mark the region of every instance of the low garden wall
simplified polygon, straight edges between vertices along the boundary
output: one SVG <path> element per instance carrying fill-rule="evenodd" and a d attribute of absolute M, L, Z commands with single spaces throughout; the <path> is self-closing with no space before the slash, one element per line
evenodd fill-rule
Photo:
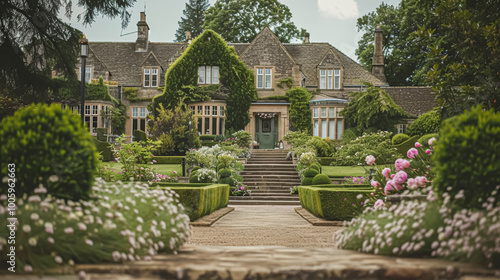
<path fill-rule="evenodd" d="M 361 185 L 345 184 L 335 185 L 324 185 L 302 186 L 299 187 L 299 196 L 302 207 L 318 217 L 328 220 L 347 220 L 356 216 L 356 210 L 364 200 L 373 190 L 367 185 Z M 363 199 L 356 199 L 359 194 L 363 195 Z"/>
<path fill-rule="evenodd" d="M 162 189 L 168 187 L 179 195 L 179 200 L 186 209 L 186 213 L 188 214 L 191 221 L 193 221 L 201 217 L 209 214 L 219 209 L 227 206 L 229 198 L 229 185 L 223 184 L 214 184 L 192 183 L 188 184 L 176 183 L 157 183 L 152 187 L 154 188 L 158 187 Z"/>

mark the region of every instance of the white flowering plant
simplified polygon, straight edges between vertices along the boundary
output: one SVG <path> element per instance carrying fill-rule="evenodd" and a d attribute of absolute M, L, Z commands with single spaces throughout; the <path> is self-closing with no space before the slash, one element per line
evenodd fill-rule
<path fill-rule="evenodd" d="M 169 189 L 165 190 L 150 190 L 147 184 L 136 182 L 121 183 L 123 182 L 110 183 L 97 179 L 93 186 L 91 196 L 92 200 L 73 202 L 55 198 L 48 194 L 43 186 L 36 189 L 36 194 L 17 199 L 16 250 L 17 269 L 25 272 L 42 273 L 59 265 L 73 265 L 77 263 L 93 263 L 141 260 L 150 260 L 152 256 L 162 252 L 176 252 L 179 248 L 190 237 L 189 218 L 184 212 L 184 208 L 177 200 L 178 195 Z M 1 230 L 0 235 L 0 261 L 6 263 L 9 246 L 7 242 L 10 231 Z M 7 198 L 3 194 L 0 198 L 0 227 L 7 229 Z"/>

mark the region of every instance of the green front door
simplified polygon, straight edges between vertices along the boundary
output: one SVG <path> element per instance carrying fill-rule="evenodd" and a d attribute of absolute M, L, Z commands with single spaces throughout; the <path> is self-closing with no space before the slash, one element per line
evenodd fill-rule
<path fill-rule="evenodd" d="M 274 149 L 276 144 L 278 141 L 278 119 L 276 116 L 272 118 L 267 118 L 265 119 L 258 117 L 255 119 L 256 123 L 256 129 L 255 133 L 256 137 L 256 140 L 259 144 L 259 149 Z"/>

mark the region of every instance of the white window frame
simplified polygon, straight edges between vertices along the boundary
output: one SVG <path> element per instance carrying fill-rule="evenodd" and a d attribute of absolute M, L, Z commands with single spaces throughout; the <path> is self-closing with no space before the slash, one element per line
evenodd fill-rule
<path fill-rule="evenodd" d="M 157 68 L 153 68 L 152 70 L 151 68 L 151 87 L 158 87 L 158 70 Z"/>
<path fill-rule="evenodd" d="M 327 118 L 327 108 L 325 107 L 321 107 L 320 111 L 321 117 L 322 118 Z"/>
<path fill-rule="evenodd" d="M 91 83 L 92 75 L 92 66 L 86 66 L 85 78 L 85 82 L 87 83 Z M 81 82 L 81 67 L 79 67 L 78 70 L 79 71 L 78 74 L 79 79 Z"/>
<path fill-rule="evenodd" d="M 141 117 L 139 118 L 145 118 L 147 114 L 147 112 L 146 108 L 142 107 L 141 107 L 139 111 L 140 112 L 139 116 Z"/>
<path fill-rule="evenodd" d="M 331 69 L 329 69 L 328 72 L 327 85 L 327 89 L 333 89 L 333 72 L 335 72 Z"/>
<path fill-rule="evenodd" d="M 98 115 L 98 105 L 92 105 L 92 115 Z"/>
<path fill-rule="evenodd" d="M 132 107 L 132 117 L 134 118 L 138 118 L 139 115 L 138 110 L 139 112 L 138 108 L 140 107 Z"/>
<path fill-rule="evenodd" d="M 398 133 L 406 133 L 406 131 L 407 125 L 405 124 L 398 124 Z"/>
<path fill-rule="evenodd" d="M 313 118 L 318 118 L 319 116 L 319 108 L 313 108 Z"/>
<path fill-rule="evenodd" d="M 340 69 L 334 69 L 334 89 L 340 89 L 341 87 L 340 82 L 341 84 L 340 73 Z"/>
<path fill-rule="evenodd" d="M 85 105 L 85 109 L 84 114 L 86 115 L 90 115 L 91 113 L 91 105 Z"/>
<path fill-rule="evenodd" d="M 263 89 L 264 87 L 264 69 L 262 68 L 258 68 L 257 71 L 257 88 L 259 89 Z"/>
<path fill-rule="evenodd" d="M 219 84 L 219 66 L 199 66 L 198 71 L 198 84 L 200 85 Z"/>
<path fill-rule="evenodd" d="M 217 66 L 212 66 L 212 84 L 219 84 L 219 67 Z"/>
<path fill-rule="evenodd" d="M 326 70 L 324 69 L 320 69 L 320 89 L 326 89 Z"/>
<path fill-rule="evenodd" d="M 265 68 L 264 72 L 265 74 L 265 88 L 267 89 L 271 89 L 272 87 L 272 69 L 270 68 Z"/>

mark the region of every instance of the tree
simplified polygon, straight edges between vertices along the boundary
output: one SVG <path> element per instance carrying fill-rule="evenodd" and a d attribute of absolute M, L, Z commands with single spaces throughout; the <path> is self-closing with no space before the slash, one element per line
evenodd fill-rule
<path fill-rule="evenodd" d="M 391 86 L 420 85 L 424 84 L 424 74 L 428 71 L 425 67 L 427 49 L 420 44 L 418 36 L 414 33 L 418 30 L 418 25 L 427 24 L 428 10 L 419 8 L 422 6 L 421 0 L 402 0 L 398 7 L 382 3 L 375 11 L 358 18 L 357 23 L 358 31 L 364 32 L 355 52 L 360 62 L 367 69 L 371 71 L 374 48 L 373 41 L 375 28 L 378 26 L 383 30 L 383 47 L 385 63 L 385 73 L 387 81 Z"/>
<path fill-rule="evenodd" d="M 65 10 L 65 15 L 69 18 L 72 14 L 72 1 L 62 0 L 37 1 L 31 0 L 25 1 L 5 0 L 0 2 L 0 93 L 6 98 L 18 99 L 23 104 L 47 101 L 51 92 L 56 91 L 62 86 L 61 82 L 51 79 L 51 70 L 57 70 L 62 72 L 68 80 L 76 81 L 75 65 L 79 52 L 79 46 L 78 41 L 82 36 L 81 32 L 61 20 L 58 15 L 61 10 Z M 88 26 L 100 14 L 110 17 L 120 16 L 122 20 L 122 26 L 127 26 L 130 16 L 126 9 L 132 6 L 135 0 L 110 1 L 96 0 L 98 1 L 77 1 L 77 5 L 84 8 L 84 12 L 78 15 L 78 19 Z"/>
<path fill-rule="evenodd" d="M 205 19 L 205 12 L 210 5 L 208 0 L 189 0 L 189 3 L 186 3 L 186 7 L 183 11 L 185 18 L 183 16 L 178 23 L 179 27 L 176 32 L 175 37 L 176 37 L 175 42 L 183 42 L 185 39 L 185 35 L 186 31 L 190 31 L 192 38 L 195 38 L 203 32 L 203 26 Z"/>
<path fill-rule="evenodd" d="M 394 125 L 398 124 L 405 118 L 410 116 L 402 110 L 385 91 L 372 85 L 373 84 L 366 83 L 367 87 L 366 92 L 351 92 L 350 95 L 354 98 L 341 113 L 344 117 L 347 126 L 351 128 L 355 128 L 361 133 L 369 128 L 374 128 L 378 130 L 389 131 L 394 130 Z"/>
<path fill-rule="evenodd" d="M 286 94 L 290 101 L 290 114 L 291 131 L 303 131 L 312 134 L 312 130 L 311 111 L 309 104 L 309 100 L 311 99 L 311 94 L 304 88 L 299 88 L 295 87 L 287 91 Z"/>
<path fill-rule="evenodd" d="M 493 108 L 496 112 L 500 111 L 500 20 L 500 2 L 496 1 L 464 0 L 443 0 L 430 8 L 433 13 L 429 13 L 429 25 L 424 25 L 417 31 L 417 35 L 430 50 L 427 59 L 430 71 L 425 75 L 429 83 L 437 93 L 438 104 L 442 109 L 443 118 L 460 114 L 477 104 L 482 104 L 485 109 Z"/>
<path fill-rule="evenodd" d="M 288 7 L 277 0 L 218 0 L 215 4 L 206 11 L 206 15 L 205 22 L 203 26 L 204 29 L 211 29 L 220 34 L 227 42 L 242 43 L 251 42 L 256 36 L 265 26 L 269 27 L 282 43 L 288 43 L 295 38 L 303 38 L 305 31 L 304 29 L 299 30 L 291 20 L 292 15 Z"/>

